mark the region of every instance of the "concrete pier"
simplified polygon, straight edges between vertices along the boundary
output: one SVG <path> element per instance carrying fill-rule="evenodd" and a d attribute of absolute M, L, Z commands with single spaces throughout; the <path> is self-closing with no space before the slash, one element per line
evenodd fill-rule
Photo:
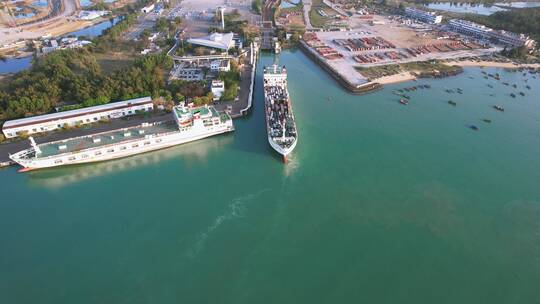
<path fill-rule="evenodd" d="M 347 78 L 342 75 L 331 66 L 323 59 L 303 41 L 300 41 L 300 49 L 309 57 L 322 68 L 326 71 L 341 85 L 350 92 L 356 94 L 363 94 L 372 92 L 378 90 L 382 89 L 382 85 L 378 83 L 368 82 L 360 84 L 354 84 L 350 82 Z"/>

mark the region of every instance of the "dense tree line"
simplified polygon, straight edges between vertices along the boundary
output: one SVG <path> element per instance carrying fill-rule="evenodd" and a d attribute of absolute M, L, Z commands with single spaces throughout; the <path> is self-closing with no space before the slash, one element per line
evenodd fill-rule
<path fill-rule="evenodd" d="M 480 23 L 495 29 L 501 29 L 519 33 L 525 33 L 531 35 L 537 42 L 540 38 L 540 8 L 526 8 L 524 9 L 513 9 L 506 11 L 500 11 L 488 16 L 476 15 L 467 15 L 467 19 Z"/>
<path fill-rule="evenodd" d="M 262 0 L 253 0 L 251 4 L 252 10 L 258 14 L 261 14 L 262 10 Z"/>
<path fill-rule="evenodd" d="M 7 119 L 50 112 L 62 102 L 74 103 L 83 106 L 90 106 L 115 101 L 151 95 L 156 96 L 164 95 L 166 89 L 165 75 L 172 65 L 172 60 L 164 55 L 156 55 L 141 57 L 135 60 L 133 65 L 129 68 L 117 71 L 109 75 L 104 75 L 92 53 L 86 49 L 58 51 L 37 59 L 30 70 L 17 74 L 8 85 L 0 91 L 0 116 Z"/>

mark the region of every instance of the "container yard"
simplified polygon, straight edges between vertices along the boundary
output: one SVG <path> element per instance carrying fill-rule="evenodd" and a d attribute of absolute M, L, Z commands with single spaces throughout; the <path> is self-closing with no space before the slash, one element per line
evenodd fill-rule
<path fill-rule="evenodd" d="M 356 88 L 377 82 L 377 79 L 368 80 L 358 69 L 384 65 L 389 65 L 432 60 L 450 60 L 462 58 L 489 55 L 501 49 L 498 47 L 470 40 L 448 31 L 443 26 L 415 22 L 408 19 L 396 16 L 371 15 L 367 20 L 364 15 L 358 14 L 347 19 L 347 28 L 312 31 L 304 33 L 303 40 L 305 49 L 311 52 L 312 58 L 316 58 L 341 79 L 347 81 L 347 86 Z"/>

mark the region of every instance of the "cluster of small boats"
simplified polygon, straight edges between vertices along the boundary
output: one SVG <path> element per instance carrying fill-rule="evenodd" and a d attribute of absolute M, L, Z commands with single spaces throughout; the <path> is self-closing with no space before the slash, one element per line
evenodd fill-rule
<path fill-rule="evenodd" d="M 450 94 L 458 93 L 459 94 L 463 94 L 463 90 L 461 88 L 458 88 L 454 89 L 447 89 L 444 91 Z"/>
<path fill-rule="evenodd" d="M 409 105 L 411 97 L 405 93 L 409 92 L 413 92 L 422 89 L 427 89 L 431 88 L 431 85 L 425 84 L 418 85 L 404 88 L 392 91 L 396 95 L 400 98 L 398 100 L 401 105 Z M 490 74 L 485 71 L 481 71 L 486 79 L 492 78 L 498 81 L 502 79 L 501 75 L 498 73 Z M 459 88 L 444 88 L 445 92 L 449 94 L 463 94 L 463 89 Z M 505 110 L 502 105 L 493 105 L 492 108 L 497 111 L 504 112 Z M 509 93 L 512 98 L 516 98 L 517 94 L 523 96 L 527 95 L 522 91 L 513 93 Z M 519 85 L 515 84 L 511 84 L 507 82 L 500 82 L 501 84 L 517 89 Z M 467 126 L 472 130 L 478 131 L 480 129 L 476 124 L 471 124 Z M 447 100 L 447 104 L 456 107 L 458 103 L 450 99 L 451 100 Z M 479 120 L 487 124 L 492 123 L 492 120 L 487 118 L 483 118 Z M 493 89 L 494 87 L 493 83 L 488 83 L 487 86 Z M 535 70 L 531 71 L 529 69 L 529 73 L 533 74 L 540 72 Z M 524 87 L 529 90 L 531 90 L 531 86 L 527 84 Z M 488 95 L 490 96 L 495 97 L 497 95 L 493 93 Z M 523 80 L 526 84 L 528 79 L 524 78 Z M 469 76 L 470 79 L 474 79 L 475 77 Z M 527 76 L 527 73 L 523 73 L 523 76 Z M 533 78 L 537 78 L 534 74 Z"/>
<path fill-rule="evenodd" d="M 492 78 L 496 80 L 501 80 L 501 76 L 497 73 L 493 74 L 485 72 L 487 71 L 482 71 L 483 75 L 484 73 L 484 78 L 487 79 Z M 502 85 L 508 86 L 513 88 L 516 89 L 518 88 L 518 85 L 514 83 L 515 84 L 510 85 L 510 83 L 505 81 L 506 82 L 501 82 Z M 516 96 L 517 96 L 515 92 L 510 93 L 511 98 L 516 98 Z M 522 96 L 525 96 L 525 94 L 522 90 L 517 93 Z M 493 84 L 488 84 L 486 85 L 490 88 L 494 88 Z M 529 90 L 531 89 L 531 88 L 528 84 L 524 87 Z M 524 79 L 522 80 L 526 83 L 529 79 Z M 527 73 L 523 73 L 523 76 L 527 76 Z M 490 94 L 490 96 L 494 96 L 492 95 Z M 535 76 L 532 77 L 536 78 Z"/>
<path fill-rule="evenodd" d="M 394 90 L 393 93 L 394 94 L 400 97 L 399 102 L 400 104 L 404 105 L 408 105 L 411 97 L 409 95 L 405 94 L 405 92 L 409 92 L 416 91 L 420 89 L 430 89 L 432 85 L 426 84 L 420 84 L 420 85 L 408 87 L 402 89 Z"/>

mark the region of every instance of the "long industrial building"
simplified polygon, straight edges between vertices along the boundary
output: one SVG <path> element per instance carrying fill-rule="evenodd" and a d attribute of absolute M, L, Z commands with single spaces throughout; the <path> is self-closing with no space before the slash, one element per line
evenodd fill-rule
<path fill-rule="evenodd" d="M 110 103 L 102 105 L 55 113 L 7 121 L 3 124 L 2 131 L 6 138 L 14 138 L 23 135 L 27 135 L 52 131 L 61 128 L 86 124 L 96 122 L 103 119 L 109 119 L 118 118 L 135 114 L 142 111 L 151 111 L 154 107 L 151 97 L 144 97 L 123 101 Z"/>
<path fill-rule="evenodd" d="M 490 40 L 510 47 L 519 47 L 524 46 L 528 48 L 534 48 L 536 43 L 530 37 L 523 34 L 519 34 L 501 30 L 495 30 L 480 24 L 465 20 L 455 19 L 451 19 L 448 24 L 453 31 L 480 39 Z"/>
<path fill-rule="evenodd" d="M 438 15 L 433 12 L 430 12 L 417 9 L 413 8 L 405 8 L 405 13 L 408 17 L 422 21 L 428 23 L 434 24 L 438 24 L 442 22 L 442 15 Z"/>

